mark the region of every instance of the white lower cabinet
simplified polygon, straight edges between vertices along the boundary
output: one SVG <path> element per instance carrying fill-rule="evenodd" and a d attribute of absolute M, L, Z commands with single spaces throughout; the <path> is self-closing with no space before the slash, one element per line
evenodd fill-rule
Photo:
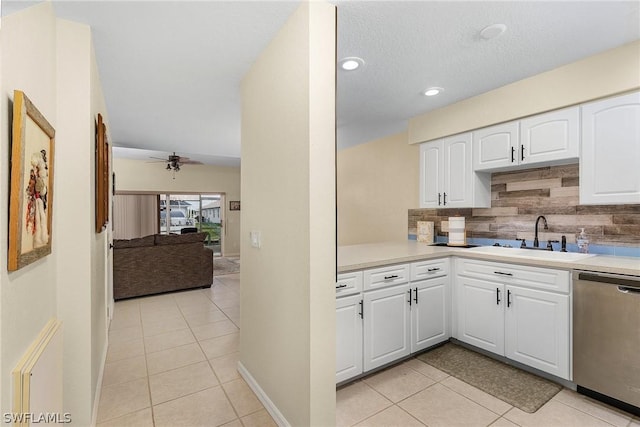
<path fill-rule="evenodd" d="M 362 315 L 362 294 L 341 297 L 336 299 L 336 383 L 343 381 L 356 376 L 363 372 L 363 364 Z"/>
<path fill-rule="evenodd" d="M 565 379 L 571 380 L 570 357 L 570 307 L 569 286 L 570 274 L 566 271 L 471 260 L 458 259 L 456 264 L 457 332 L 456 336 L 459 340 Z M 517 286 L 513 284 L 526 283 L 539 289 Z M 483 270 L 494 274 L 494 278 L 487 278 Z M 553 293 L 550 289 L 560 289 Z"/>
<path fill-rule="evenodd" d="M 411 283 L 412 292 L 411 317 L 411 351 L 412 353 L 422 350 L 449 339 L 450 335 L 450 321 L 449 317 L 450 297 L 449 277 L 445 276 L 427 280 Z"/>
<path fill-rule="evenodd" d="M 504 294 L 504 285 L 491 282 L 480 279 L 462 276 L 458 276 L 456 292 L 457 304 L 457 321 L 458 331 L 455 337 L 462 341 L 497 354 L 504 355 L 504 313 L 502 301 Z"/>
<path fill-rule="evenodd" d="M 460 258 L 450 263 L 449 257 L 407 264 L 391 266 L 340 275 L 338 284 L 349 283 L 362 272 L 364 290 L 358 292 L 358 286 L 346 287 L 356 294 L 336 298 L 336 382 L 340 383 L 447 340 L 453 335 L 458 340 L 571 381 L 570 351 L 571 347 L 570 318 L 570 271 Z M 453 308 L 455 322 L 452 327 L 451 312 Z"/>
<path fill-rule="evenodd" d="M 509 301 L 505 313 L 505 356 L 509 358 L 565 379 L 570 379 L 570 370 L 569 366 L 570 354 L 569 296 L 550 292 L 516 287 L 507 287 L 507 297 Z"/>
<path fill-rule="evenodd" d="M 411 336 L 410 325 L 409 285 L 405 284 L 364 293 L 364 352 L 364 372 L 394 361 L 410 354 L 411 347 L 410 340 Z"/>
<path fill-rule="evenodd" d="M 336 301 L 336 384 L 371 370 L 388 364 L 421 350 L 450 339 L 450 318 L 451 296 L 449 273 L 450 265 L 449 257 L 406 264 L 392 265 L 358 272 L 344 273 L 338 277 L 338 286 L 362 273 L 364 291 L 348 296 L 340 296 Z"/>

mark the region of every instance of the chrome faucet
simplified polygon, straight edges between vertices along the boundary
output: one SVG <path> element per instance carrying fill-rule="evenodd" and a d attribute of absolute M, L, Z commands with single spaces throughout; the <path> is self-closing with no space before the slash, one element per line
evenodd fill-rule
<path fill-rule="evenodd" d="M 539 247 L 538 230 L 538 225 L 541 218 L 543 221 L 544 229 L 548 231 L 548 226 L 546 218 L 541 215 L 537 217 L 535 224 L 535 235 L 533 245 L 533 247 Z"/>

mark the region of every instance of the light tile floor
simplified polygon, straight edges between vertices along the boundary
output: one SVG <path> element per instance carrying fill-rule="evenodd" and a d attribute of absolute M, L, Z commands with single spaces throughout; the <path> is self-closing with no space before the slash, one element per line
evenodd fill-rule
<path fill-rule="evenodd" d="M 262 427 L 275 426 L 274 421 L 237 372 L 239 317 L 239 274 L 215 277 L 211 288 L 129 300 L 117 302 L 109 334 L 109 345 L 98 412 L 98 426 L 124 427 L 129 426 L 227 426 Z M 340 388 L 337 392 L 336 426 L 387 426 L 391 427 L 430 426 L 477 426 L 588 427 L 595 426 L 640 427 L 640 419 L 566 389 L 562 391 L 534 414 L 528 414 L 417 359 L 410 360 Z"/>
<path fill-rule="evenodd" d="M 98 426 L 157 426 L 272 426 L 276 425 L 261 403 L 237 372 L 239 319 L 239 274 L 215 277 L 211 288 L 134 299 L 116 302 L 109 333 L 109 344 L 98 411 Z"/>
<path fill-rule="evenodd" d="M 340 388 L 337 392 L 336 426 L 431 426 L 450 426 L 507 427 L 511 426 L 536 427 L 597 427 L 601 426 L 640 427 L 640 418 L 586 397 L 567 389 L 563 390 L 533 414 L 526 413 L 417 359 L 410 359 L 405 362 L 369 376 Z"/>

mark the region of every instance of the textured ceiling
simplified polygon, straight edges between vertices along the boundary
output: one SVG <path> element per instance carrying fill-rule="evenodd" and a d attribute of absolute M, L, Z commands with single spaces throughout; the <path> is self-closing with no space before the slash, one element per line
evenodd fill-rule
<path fill-rule="evenodd" d="M 423 113 L 640 38 L 640 1 L 498 1 L 372 1 L 332 0 L 338 7 L 338 58 L 357 56 L 365 59 L 364 67 L 351 73 L 339 71 L 338 78 L 337 106 L 339 147 L 347 147 L 405 130 L 408 119 Z M 253 62 L 298 5 L 299 1 L 274 2 L 270 1 L 53 1 L 58 17 L 88 24 L 92 27 L 97 59 L 108 109 L 110 130 L 114 145 L 168 153 L 173 152 L 214 164 L 238 164 L 240 152 L 240 81 Z M 479 31 L 493 23 L 507 24 L 504 36 L 491 40 L 481 40 Z M 3 14 L 10 13 L 32 3 L 3 1 Z M 430 86 L 444 87 L 444 92 L 436 97 L 426 98 L 420 92 Z M 120 157 L 128 150 L 119 150 Z M 147 154 L 136 150 L 138 156 Z"/>

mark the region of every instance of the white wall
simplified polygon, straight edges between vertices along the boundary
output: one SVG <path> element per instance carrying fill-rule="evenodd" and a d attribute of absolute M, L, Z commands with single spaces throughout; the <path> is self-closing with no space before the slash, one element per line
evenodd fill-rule
<path fill-rule="evenodd" d="M 95 234 L 95 203 L 84 206 L 89 218 L 89 232 L 92 237 L 89 242 L 92 257 L 91 272 L 91 362 L 91 383 L 92 397 L 99 397 L 100 379 L 106 358 L 108 339 L 108 307 L 112 312 L 113 304 L 110 268 L 111 252 L 108 246 L 111 240 L 112 224 L 108 224 L 105 230 L 100 234 Z M 86 166 L 90 173 L 89 180 L 91 187 L 91 200 L 95 200 L 95 178 L 96 171 L 95 162 L 95 123 L 100 112 L 107 127 L 107 137 L 109 141 L 109 117 L 100 79 L 91 33 L 85 33 L 90 49 L 88 60 L 90 76 L 90 112 L 84 123 L 89 125 L 89 136 L 78 141 L 81 147 L 89 150 L 88 156 L 91 160 Z M 92 411 L 92 418 L 97 417 L 97 407 L 98 401 L 94 398 Z M 110 199 L 107 209 L 112 210 L 111 191 L 109 191 Z M 87 203 L 85 198 L 77 203 Z M 77 26 L 80 31 L 85 26 Z M 109 218 L 114 218 L 111 211 Z M 76 198 L 83 197 L 76 194 Z"/>
<path fill-rule="evenodd" d="M 0 372 L 1 378 L 2 399 L 0 413 L 11 411 L 11 372 L 24 352 L 50 318 L 57 315 L 57 259 L 60 255 L 54 246 L 52 254 L 15 272 L 7 273 L 7 258 L 9 186 L 9 145 L 10 123 L 6 118 L 10 117 L 14 89 L 22 89 L 53 127 L 57 128 L 55 41 L 56 37 L 55 20 L 50 3 L 45 3 L 19 13 L 2 18 L 2 29 L 0 33 L 2 56 L 2 80 L 0 84 L 0 143 L 0 247 L 0 303 L 1 307 L 0 336 L 2 352 Z M 54 221 L 60 213 L 60 200 L 55 198 L 53 208 Z M 59 237 L 54 229 L 52 238 L 54 245 Z M 54 198 L 59 184 L 54 181 Z"/>
<path fill-rule="evenodd" d="M 52 254 L 16 272 L 6 273 L 6 245 L 0 245 L 0 294 L 1 304 L 2 391 L 11 390 L 9 372 L 48 319 L 55 316 L 63 321 L 64 345 L 64 410 L 71 413 L 74 425 L 91 425 L 94 398 L 106 348 L 106 272 L 104 267 L 106 235 L 94 233 L 94 148 L 93 113 L 96 105 L 104 106 L 98 78 L 92 74 L 96 69 L 92 51 L 90 30 L 87 26 L 55 19 L 51 2 L 45 2 L 3 18 L 1 35 L 3 60 L 1 92 L 5 100 L 1 104 L 1 117 L 9 117 L 8 108 L 13 89 L 22 89 L 57 131 L 54 163 Z M 0 175 L 0 206 L 7 206 L 8 123 L 2 119 L 0 134 Z M 6 209 L 0 209 L 0 240 L 6 242 L 7 220 Z M 11 408 L 10 393 L 3 393 L 0 412 L 8 412 Z"/>
<path fill-rule="evenodd" d="M 229 200 L 240 200 L 240 168 L 202 165 L 185 165 L 173 178 L 173 174 L 165 170 L 165 163 L 152 163 L 136 160 L 117 158 L 113 160 L 113 167 L 116 177 L 116 191 L 139 193 L 152 192 L 158 193 L 169 192 L 174 194 L 187 193 L 213 193 L 217 192 L 226 194 L 226 202 L 224 207 L 225 233 L 223 240 L 223 254 L 227 256 L 238 255 L 240 251 L 240 215 L 242 211 L 228 211 Z M 241 209 L 245 210 L 242 202 Z"/>
<path fill-rule="evenodd" d="M 337 197 L 338 245 L 345 245 L 389 241 L 402 241 L 407 239 L 408 209 L 418 208 L 419 176 L 419 146 L 407 145 L 407 132 L 399 134 L 340 150 L 337 154 Z"/>
<path fill-rule="evenodd" d="M 640 88 L 640 41 L 637 41 L 531 77 L 433 111 L 409 120 L 409 143 L 419 143 L 474 129 L 584 102 Z"/>
<path fill-rule="evenodd" d="M 282 417 L 281 422 L 297 426 L 335 425 L 335 192 L 335 7 L 321 2 L 303 2 L 254 64 L 242 83 L 242 163 L 241 305 L 240 366 L 246 378 L 267 397 Z M 262 248 L 250 247 L 249 230 L 261 231 Z"/>

